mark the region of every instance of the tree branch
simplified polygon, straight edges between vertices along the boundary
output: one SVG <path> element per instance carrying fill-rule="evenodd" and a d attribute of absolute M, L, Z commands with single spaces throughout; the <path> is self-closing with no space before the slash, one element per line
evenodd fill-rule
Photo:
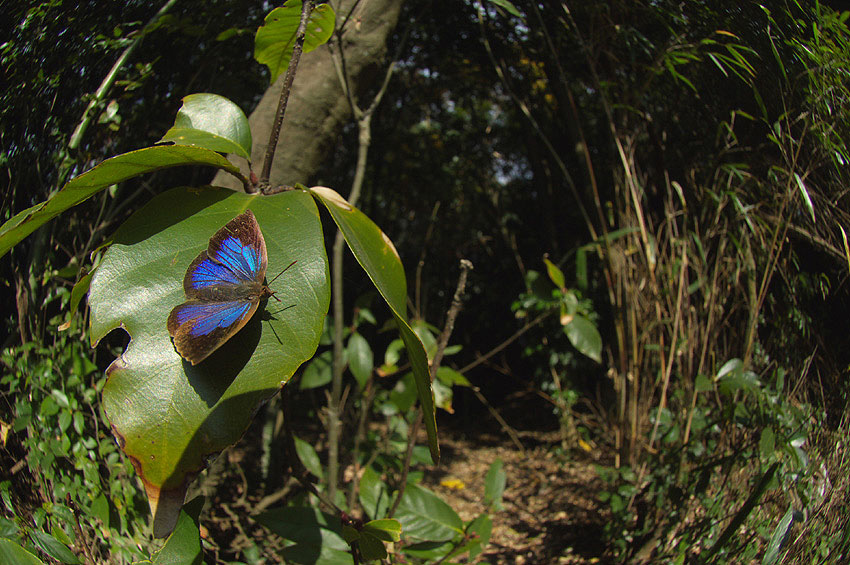
<path fill-rule="evenodd" d="M 302 4 L 302 10 L 292 55 L 286 72 L 273 127 L 270 134 L 268 146 L 259 183 L 260 189 L 268 188 L 272 164 L 290 93 L 296 70 L 302 54 L 307 25 L 313 6 L 312 0 L 305 0 Z M 251 193 L 257 191 L 252 187 Z"/>

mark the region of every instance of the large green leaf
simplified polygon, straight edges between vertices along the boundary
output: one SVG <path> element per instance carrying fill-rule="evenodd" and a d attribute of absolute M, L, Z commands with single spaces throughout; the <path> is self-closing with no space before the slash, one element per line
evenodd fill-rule
<path fill-rule="evenodd" d="M 288 67 L 292 56 L 303 3 L 299 0 L 288 0 L 284 5 L 271 11 L 265 18 L 264 24 L 256 32 L 254 57 L 258 62 L 267 66 L 270 71 L 272 84 Z M 335 28 L 335 14 L 330 4 L 319 4 L 313 8 L 308 21 L 302 52 L 306 53 L 327 42 Z"/>
<path fill-rule="evenodd" d="M 457 535 L 463 533 L 463 525 L 462 521 L 455 511 L 445 502 L 429 490 L 414 484 L 407 484 L 395 517 L 402 525 L 405 537 L 423 541 L 446 541 L 452 539 Z"/>
<path fill-rule="evenodd" d="M 183 146 L 157 146 L 134 151 L 111 158 L 73 179 L 47 200 L 19 213 L 0 226 L 0 256 L 4 255 L 14 246 L 39 227 L 59 214 L 80 203 L 109 186 L 142 174 L 153 172 L 160 169 L 183 165 L 207 165 L 223 169 L 235 174 L 239 172 L 238 168 L 220 154 L 203 148 Z"/>
<path fill-rule="evenodd" d="M 364 214 L 352 206 L 334 190 L 324 187 L 313 187 L 309 191 L 323 203 L 342 232 L 350 249 L 392 311 L 408 354 L 415 380 L 429 442 L 429 447 L 434 463 L 439 463 L 439 448 L 435 417 L 435 408 L 426 353 L 422 343 L 408 323 L 406 313 L 406 278 L 400 258 L 390 239 Z"/>
<path fill-rule="evenodd" d="M 102 400 L 116 436 L 144 482 L 154 514 L 154 534 L 167 534 L 173 527 L 189 482 L 205 466 L 207 460 L 240 438 L 260 404 L 275 394 L 301 364 L 315 353 L 329 304 L 328 263 L 316 204 L 305 191 L 292 191 L 272 196 L 248 195 L 221 189 L 177 189 L 163 193 L 135 214 L 118 230 L 92 281 L 90 291 L 92 342 L 121 326 L 131 337 L 125 352 L 110 366 Z M 281 302 L 268 301 L 242 330 L 201 363 L 192 367 L 176 353 L 165 324 L 171 309 L 185 300 L 182 281 L 188 266 L 218 229 L 248 208 L 253 211 L 264 235 L 268 252 L 268 279 L 281 271 L 294 259 L 298 262 L 270 286 Z"/>
<path fill-rule="evenodd" d="M 248 120 L 241 108 L 223 96 L 207 93 L 191 94 L 183 98 L 183 104 L 176 117 L 174 126 L 168 130 L 160 141 L 184 145 L 201 147 L 217 152 L 237 154 L 250 161 L 251 157 L 252 138 Z"/>
<path fill-rule="evenodd" d="M 302 564 L 349 565 L 353 564 L 348 545 L 341 535 L 342 525 L 339 519 L 312 508 L 292 507 L 283 507 L 266 511 L 255 517 L 258 522 L 285 539 L 295 543 L 286 547 L 282 552 L 286 563 Z"/>

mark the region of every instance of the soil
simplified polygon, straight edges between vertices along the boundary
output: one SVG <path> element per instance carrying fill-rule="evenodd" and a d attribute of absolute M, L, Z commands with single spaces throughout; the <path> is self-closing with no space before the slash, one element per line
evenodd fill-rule
<path fill-rule="evenodd" d="M 447 430 L 441 431 L 442 460 L 440 465 L 427 471 L 424 484 L 447 499 L 463 520 L 470 520 L 486 510 L 483 500 L 485 478 L 492 462 L 500 458 L 507 478 L 502 511 L 492 513 L 493 527 L 489 546 L 480 559 L 484 562 L 503 564 L 568 564 L 607 563 L 603 551 L 606 545 L 602 537 L 605 515 L 597 495 L 603 485 L 595 470 L 596 461 L 585 454 L 566 457 L 556 455 L 557 434 L 550 432 L 525 432 L 521 441 L 532 446 L 522 451 L 504 435 L 479 435 L 472 439 Z"/>

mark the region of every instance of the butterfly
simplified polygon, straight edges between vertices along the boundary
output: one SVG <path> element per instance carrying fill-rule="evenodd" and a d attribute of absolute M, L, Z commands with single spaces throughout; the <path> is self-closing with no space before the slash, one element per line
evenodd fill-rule
<path fill-rule="evenodd" d="M 257 310 L 260 301 L 275 294 L 264 282 L 267 265 L 267 252 L 264 239 L 254 214 L 249 209 L 229 222 L 211 237 L 207 249 L 201 252 L 189 266 L 182 282 L 187 301 L 173 308 L 167 320 L 167 327 L 178 353 L 193 366 L 204 360 L 243 327 Z"/>

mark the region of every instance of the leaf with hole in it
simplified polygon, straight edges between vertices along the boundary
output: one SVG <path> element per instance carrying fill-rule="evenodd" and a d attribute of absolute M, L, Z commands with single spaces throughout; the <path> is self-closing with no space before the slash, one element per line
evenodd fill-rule
<path fill-rule="evenodd" d="M 264 25 L 258 29 L 255 38 L 254 59 L 269 68 L 271 75 L 271 83 L 275 82 L 279 75 L 287 71 L 292 56 L 301 15 L 302 5 L 301 0 L 288 0 L 284 5 L 273 10 L 265 17 Z M 328 3 L 314 6 L 308 20 L 302 52 L 306 53 L 327 42 L 335 28 L 335 13 Z"/>
<path fill-rule="evenodd" d="M 156 146 L 130 152 L 108 159 L 86 172 L 66 183 L 64 187 L 45 201 L 20 212 L 11 218 L 0 227 L 0 256 L 4 255 L 15 245 L 42 225 L 68 209 L 84 201 L 105 188 L 136 176 L 166 168 L 184 165 L 207 165 L 219 168 L 235 174 L 239 174 L 239 169 L 220 154 L 202 148 L 182 146 Z"/>
<path fill-rule="evenodd" d="M 601 336 L 596 327 L 591 321 L 584 317 L 576 314 L 567 325 L 563 329 L 572 345 L 583 354 L 601 364 L 601 357 L 602 343 Z"/>
<path fill-rule="evenodd" d="M 390 308 L 398 327 L 409 358 L 421 405 L 432 458 L 435 464 L 439 462 L 439 451 L 435 415 L 435 409 L 427 357 L 422 343 L 407 321 L 407 290 L 404 270 L 397 252 L 390 239 L 368 217 L 352 206 L 334 190 L 324 187 L 312 187 L 310 191 L 314 197 L 323 203 L 339 228 L 352 252 Z"/>
<path fill-rule="evenodd" d="M 236 154 L 250 161 L 252 142 L 250 127 L 246 116 L 239 106 L 223 96 L 207 93 L 191 94 L 183 98 L 183 104 L 177 114 L 174 125 L 165 134 L 159 142 L 172 142 L 178 145 L 202 147 L 216 152 Z"/>
<path fill-rule="evenodd" d="M 105 253 L 90 286 L 91 333 L 94 344 L 115 328 L 122 327 L 131 337 L 125 352 L 107 369 L 108 379 L 102 394 L 103 406 L 121 445 L 145 485 L 154 515 L 154 532 L 158 537 L 171 531 L 190 480 L 206 466 L 207 460 L 241 437 L 259 406 L 271 397 L 316 350 L 329 303 L 328 265 L 318 210 L 312 198 L 305 191 L 290 191 L 272 196 L 248 195 L 221 189 L 180 189 L 164 192 L 132 216 L 114 235 L 114 243 Z M 175 351 L 165 323 L 172 308 L 185 301 L 182 281 L 188 266 L 208 245 L 211 235 L 249 207 L 255 213 L 268 249 L 267 278 L 273 278 L 295 259 L 296 263 L 270 286 L 280 301 L 268 300 L 244 327 L 204 361 L 193 367 Z"/>

